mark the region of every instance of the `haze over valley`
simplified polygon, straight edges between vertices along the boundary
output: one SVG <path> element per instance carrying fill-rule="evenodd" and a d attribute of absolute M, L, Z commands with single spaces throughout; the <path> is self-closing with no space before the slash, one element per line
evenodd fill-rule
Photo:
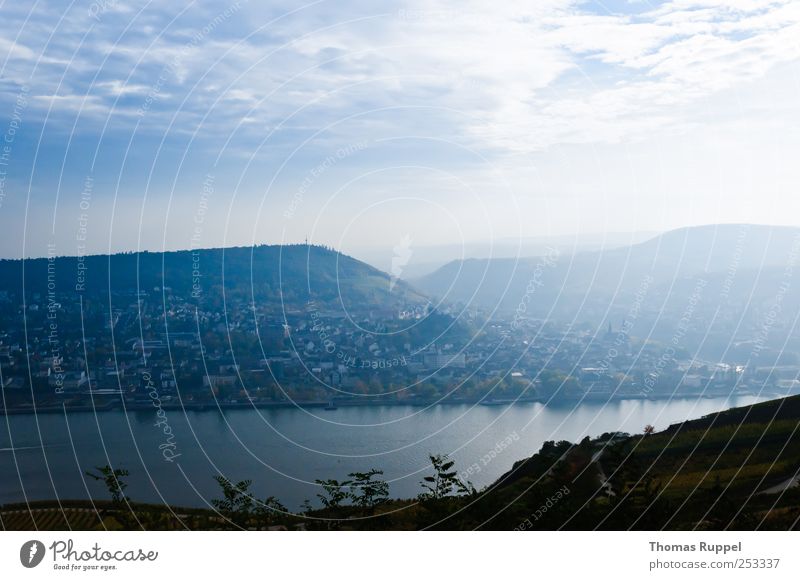
<path fill-rule="evenodd" d="M 800 130 L 800 3 L 789 0 L 561 0 L 504 2 L 405 0 L 395 3 L 195 0 L 183 5 L 137 0 L 0 3 L 0 382 L 0 529 L 29 530 L 720 530 L 797 529 L 800 525 Z M 499 554 L 457 570 L 445 562 L 442 542 L 429 576 L 508 574 L 500 565 L 528 552 L 487 542 L 486 550 Z M 595 537 L 577 542 L 547 539 L 587 558 L 559 556 L 557 569 L 535 564 L 539 575 L 567 574 L 606 546 Z M 347 564 L 347 578 L 375 569 L 351 563 L 417 552 L 403 543 L 381 542 Z M 343 564 L 335 542 L 301 544 L 327 572 Z M 36 552 L 55 558 L 56 550 L 26 539 L 19 564 L 33 568 Z M 221 561 L 234 545 L 222 542 L 206 557 L 236 571 L 240 560 Z M 607 552 L 620 563 L 639 562 L 616 537 Z M 241 565 L 260 552 L 241 541 Z M 773 561 L 749 546 L 743 561 Z"/>

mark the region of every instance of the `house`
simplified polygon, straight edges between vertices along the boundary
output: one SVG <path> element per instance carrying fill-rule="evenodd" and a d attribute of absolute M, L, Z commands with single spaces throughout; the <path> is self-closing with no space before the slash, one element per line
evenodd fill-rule
<path fill-rule="evenodd" d="M 237 385 L 237 377 L 234 375 L 207 375 L 203 377 L 203 385 L 207 387 L 215 388 L 233 386 Z"/>

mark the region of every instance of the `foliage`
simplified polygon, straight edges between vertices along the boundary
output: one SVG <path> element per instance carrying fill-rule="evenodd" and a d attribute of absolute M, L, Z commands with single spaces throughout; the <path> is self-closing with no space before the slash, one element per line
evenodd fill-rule
<path fill-rule="evenodd" d="M 317 494 L 325 508 L 330 509 L 338 509 L 348 500 L 352 498 L 347 488 L 353 483 L 349 481 L 339 481 L 335 479 L 328 479 L 326 480 L 316 480 L 316 483 L 321 486 L 326 494 Z"/>
<path fill-rule="evenodd" d="M 355 505 L 363 509 L 372 510 L 377 506 L 383 503 L 388 499 L 389 491 L 389 487 L 388 483 L 375 477 L 379 475 L 384 475 L 382 470 L 372 469 L 365 473 L 356 472 L 348 474 L 348 477 L 352 478 L 350 485 L 350 497 Z"/>
<path fill-rule="evenodd" d="M 475 489 L 463 483 L 457 476 L 456 471 L 452 470 L 455 462 L 449 458 L 446 454 L 439 454 L 435 455 L 428 455 L 434 471 L 434 475 L 424 477 L 421 485 L 425 491 L 420 495 L 420 499 L 426 500 L 430 499 L 434 500 L 438 500 L 448 496 L 462 494 L 468 494 L 473 492 Z"/>
<path fill-rule="evenodd" d="M 124 503 L 127 499 L 124 492 L 127 487 L 127 483 L 121 478 L 129 476 L 129 471 L 125 469 L 113 469 L 109 464 L 102 467 L 95 467 L 96 474 L 90 471 L 84 473 L 96 481 L 103 481 L 111 497 L 112 503 L 116 505 Z"/>
<path fill-rule="evenodd" d="M 263 524 L 271 525 L 282 519 L 282 517 L 290 513 L 288 509 L 274 496 L 270 496 L 262 501 L 256 500 L 253 514 L 259 523 Z"/>
<path fill-rule="evenodd" d="M 249 490 L 252 480 L 242 480 L 235 484 L 222 475 L 214 476 L 214 478 L 221 488 L 223 493 L 223 499 L 215 499 L 211 501 L 212 505 L 226 518 L 235 526 L 241 528 L 247 524 L 252 512 L 255 501 L 252 494 Z"/>

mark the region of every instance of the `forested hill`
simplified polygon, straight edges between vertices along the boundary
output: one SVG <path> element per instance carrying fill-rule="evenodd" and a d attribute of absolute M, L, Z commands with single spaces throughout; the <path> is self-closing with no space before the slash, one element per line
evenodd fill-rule
<path fill-rule="evenodd" d="M 81 293 L 88 295 L 119 293 L 153 292 L 167 288 L 171 293 L 187 299 L 221 295 L 223 288 L 227 294 L 252 294 L 257 299 L 265 298 L 282 299 L 286 302 L 341 299 L 345 303 L 393 308 L 397 303 L 426 303 L 426 299 L 403 282 L 392 280 L 389 275 L 353 258 L 324 247 L 304 245 L 273 245 L 160 252 L 141 252 L 79 257 L 63 257 L 0 261 L 0 290 L 12 296 L 21 296 L 24 281 L 26 295 L 46 295 L 49 290 L 66 295 Z"/>

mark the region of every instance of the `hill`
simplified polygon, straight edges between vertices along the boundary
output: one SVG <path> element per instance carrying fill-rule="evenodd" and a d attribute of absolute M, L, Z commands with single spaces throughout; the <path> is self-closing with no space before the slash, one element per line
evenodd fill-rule
<path fill-rule="evenodd" d="M 751 340 L 763 324 L 766 313 L 778 307 L 782 320 L 792 320 L 800 311 L 800 294 L 786 290 L 797 283 L 795 268 L 800 249 L 800 228 L 776 227 L 741 224 L 694 227 L 671 231 L 639 244 L 603 251 L 581 252 L 572 255 L 553 253 L 543 256 L 518 259 L 468 260 L 452 262 L 433 273 L 410 282 L 428 295 L 452 303 L 465 303 L 505 317 L 520 316 L 530 319 L 548 319 L 564 323 L 589 323 L 595 327 L 604 327 L 610 323 L 617 327 L 636 318 L 637 328 L 630 334 L 668 341 L 675 333 L 676 322 L 690 312 L 691 323 L 684 346 L 689 349 L 700 347 L 703 337 L 709 337 L 702 346 L 708 357 L 724 356 L 740 343 Z M 797 350 L 800 346 L 792 328 L 779 323 L 770 326 L 768 341 L 772 348 Z"/>
<path fill-rule="evenodd" d="M 597 294 L 612 295 L 631 291 L 647 276 L 653 276 L 657 284 L 664 284 L 699 275 L 723 274 L 735 270 L 743 275 L 753 271 L 766 271 L 785 267 L 800 243 L 800 228 L 764 226 L 742 224 L 693 227 L 670 231 L 647 241 L 626 247 L 607 250 L 522 258 L 472 259 L 451 262 L 433 273 L 411 281 L 414 285 L 430 295 L 453 301 L 474 302 L 482 307 L 513 311 L 532 280 L 542 280 L 538 295 L 567 301 Z M 536 305 L 538 312 L 546 312 L 550 305 L 544 298 Z"/>
<path fill-rule="evenodd" d="M 404 282 L 392 280 L 389 275 L 353 258 L 324 247 L 310 245 L 262 246 L 159 252 L 144 252 L 78 257 L 63 257 L 0 261 L 0 290 L 20 297 L 24 286 L 26 295 L 47 295 L 50 289 L 67 296 L 81 294 L 92 296 L 143 292 L 148 293 L 164 291 L 187 299 L 201 300 L 208 297 L 239 297 L 260 300 L 270 299 L 294 305 L 311 300 L 343 305 L 347 308 L 377 307 L 391 309 L 427 303 L 427 299 Z"/>
<path fill-rule="evenodd" d="M 476 522 L 488 520 L 487 527 L 501 529 L 518 527 L 525 521 L 531 529 L 789 529 L 797 529 L 800 521 L 800 422 L 800 397 L 795 396 L 730 410 L 674 425 L 662 432 L 646 435 L 607 434 L 575 444 L 550 442 L 536 455 L 518 463 L 476 502 L 473 514 L 467 518 Z M 566 488 L 568 492 L 553 500 L 554 494 Z"/>

